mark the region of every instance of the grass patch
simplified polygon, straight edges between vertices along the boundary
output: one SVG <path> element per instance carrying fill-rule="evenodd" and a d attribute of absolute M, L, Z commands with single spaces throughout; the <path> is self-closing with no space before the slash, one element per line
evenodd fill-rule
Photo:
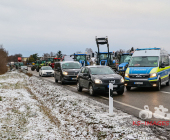
<path fill-rule="evenodd" d="M 32 77 L 34 75 L 30 73 L 25 73 L 27 76 Z"/>
<path fill-rule="evenodd" d="M 2 101 L 2 97 L 0 95 L 0 101 Z"/>
<path fill-rule="evenodd" d="M 40 110 L 44 111 L 43 112 L 50 120 L 52 122 L 57 126 L 59 127 L 61 124 L 59 120 L 57 119 L 59 118 L 55 118 L 57 117 L 51 114 L 53 114 L 51 109 L 47 108 L 49 107 L 44 106 L 42 101 L 40 101 L 36 95 L 27 87 L 25 87 L 28 92 L 34 97 L 32 98 L 36 100 L 40 103 L 39 108 L 40 106 Z"/>

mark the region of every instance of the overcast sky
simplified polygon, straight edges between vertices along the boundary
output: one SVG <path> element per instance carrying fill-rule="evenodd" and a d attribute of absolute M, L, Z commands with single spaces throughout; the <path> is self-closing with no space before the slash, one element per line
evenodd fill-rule
<path fill-rule="evenodd" d="M 92 48 L 94 52 L 98 50 L 95 41 L 95 36 L 103 37 L 104 36 L 108 36 L 110 48 L 111 51 L 115 51 L 119 49 L 127 50 L 134 46 L 135 48 L 154 47 L 160 47 L 166 49 L 170 53 L 170 0 L 95 0 L 0 0 L 0 42 L 9 52 L 9 54 L 22 53 L 26 57 L 34 53 L 38 53 L 40 57 L 41 55 L 46 52 L 50 53 L 51 51 L 56 52 L 60 50 L 65 54 L 71 54 L 77 51 L 81 51 L 84 52 L 86 48 Z M 102 51 L 107 51 L 106 46 L 102 46 Z"/>

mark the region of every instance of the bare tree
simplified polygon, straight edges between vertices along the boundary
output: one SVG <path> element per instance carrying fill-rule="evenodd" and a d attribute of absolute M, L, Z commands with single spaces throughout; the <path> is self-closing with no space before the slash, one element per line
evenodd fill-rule
<path fill-rule="evenodd" d="M 48 53 L 44 53 L 43 55 L 43 59 L 49 58 L 50 56 L 50 54 Z"/>
<path fill-rule="evenodd" d="M 8 56 L 8 62 L 18 62 L 18 57 L 22 57 L 22 54 L 19 53 L 19 54 L 12 55 Z"/>
<path fill-rule="evenodd" d="M 86 54 L 92 56 L 93 50 L 90 48 L 86 48 L 86 50 L 84 50 L 88 53 Z"/>
<path fill-rule="evenodd" d="M 8 57 L 8 53 L 3 47 L 3 45 L 0 45 L 0 74 L 5 74 L 3 73 L 7 72 L 7 67 L 6 66 Z"/>

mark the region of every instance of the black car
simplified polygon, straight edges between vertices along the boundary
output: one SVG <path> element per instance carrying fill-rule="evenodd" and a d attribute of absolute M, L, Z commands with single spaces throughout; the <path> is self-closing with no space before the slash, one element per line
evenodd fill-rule
<path fill-rule="evenodd" d="M 79 62 L 71 61 L 66 61 L 62 62 L 56 62 L 55 65 L 54 70 L 54 74 L 55 82 L 58 83 L 56 82 L 61 81 L 61 85 L 62 84 L 69 82 L 76 82 L 77 80 L 77 75 L 79 72 L 81 68 L 81 64 Z"/>
<path fill-rule="evenodd" d="M 115 82 L 113 90 L 114 91 L 118 92 L 116 93 L 122 95 L 124 92 L 124 78 L 121 76 L 115 73 L 110 67 L 106 66 L 85 66 L 87 67 L 83 67 L 77 76 L 77 89 L 78 91 L 82 91 L 82 88 L 90 89 L 89 90 L 90 95 L 94 95 L 97 90 L 100 90 L 109 91 L 109 82 Z"/>

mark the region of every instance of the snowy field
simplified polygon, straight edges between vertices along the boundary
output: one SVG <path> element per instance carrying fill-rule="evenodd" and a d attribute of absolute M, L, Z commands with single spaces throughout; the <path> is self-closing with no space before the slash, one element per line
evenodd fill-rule
<path fill-rule="evenodd" d="M 119 110 L 114 109 L 114 116 L 109 118 L 108 113 L 108 106 L 76 93 L 70 91 L 61 86 L 56 85 L 44 80 L 42 80 L 34 76 L 30 77 L 23 73 L 13 72 L 9 72 L 4 75 L 0 75 L 0 139 L 56 139 L 60 140 L 65 139 L 91 139 L 95 140 L 102 139 L 122 139 L 126 140 L 131 139 L 154 139 L 152 140 L 161 139 L 167 139 L 159 134 L 159 136 L 155 135 L 149 127 L 143 125 L 137 126 L 133 126 L 133 121 L 138 121 L 138 119 Z M 158 127 L 159 131 L 163 131 L 164 130 Z"/>

